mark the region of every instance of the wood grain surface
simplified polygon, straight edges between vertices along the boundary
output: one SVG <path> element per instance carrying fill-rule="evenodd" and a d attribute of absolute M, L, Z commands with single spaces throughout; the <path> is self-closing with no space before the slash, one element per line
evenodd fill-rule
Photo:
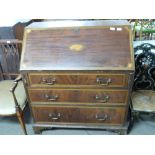
<path fill-rule="evenodd" d="M 88 89 L 85 90 L 75 89 L 68 90 L 70 89 L 45 89 L 41 88 L 43 89 L 30 89 L 28 90 L 31 101 L 32 102 L 71 102 L 79 102 L 79 104 L 84 102 L 89 104 L 90 103 L 100 103 L 102 106 L 102 103 L 112 103 L 117 104 L 121 103 L 122 104 L 127 104 L 128 92 L 127 90 L 104 90 L 100 89 L 96 90 Z"/>
<path fill-rule="evenodd" d="M 107 21 L 99 21 L 101 26 L 91 25 L 91 21 L 89 21 L 91 26 L 87 25 L 82 27 L 78 26 L 74 27 L 68 27 L 61 25 L 62 26 L 57 28 L 39 29 L 31 29 L 33 30 L 27 28 L 25 32 L 23 54 L 21 64 L 21 70 L 86 70 L 84 69 L 90 70 L 103 69 L 107 70 L 113 68 L 114 70 L 119 69 L 129 70 L 133 69 L 132 58 L 130 43 L 130 39 L 129 26 L 119 27 L 107 27 Z"/>
<path fill-rule="evenodd" d="M 95 107 L 91 108 L 87 108 L 83 107 L 84 108 L 78 107 L 66 107 L 68 106 L 62 107 L 58 107 L 54 106 L 48 107 L 41 107 L 36 106 L 38 107 L 32 107 L 34 116 L 35 116 L 35 122 L 47 122 L 45 123 L 52 122 L 68 122 L 73 123 L 71 122 L 82 123 L 100 123 L 104 124 L 104 123 L 108 124 L 112 124 L 114 125 L 118 124 L 122 124 L 124 120 L 125 110 L 126 109 L 122 107 L 118 108 L 106 108 L 108 107 L 100 108 Z"/>

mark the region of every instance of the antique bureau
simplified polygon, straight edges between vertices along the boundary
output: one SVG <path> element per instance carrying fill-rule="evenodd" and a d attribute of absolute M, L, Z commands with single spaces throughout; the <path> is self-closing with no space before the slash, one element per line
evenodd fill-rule
<path fill-rule="evenodd" d="M 23 79 L 34 121 L 33 128 L 35 133 L 39 133 L 44 129 L 55 127 L 84 128 L 88 128 L 105 129 L 117 131 L 123 134 L 127 133 L 128 125 L 128 113 L 129 103 L 134 71 L 134 60 L 132 44 L 132 40 L 130 24 L 124 20 L 66 20 L 62 21 L 56 21 L 32 23 L 32 24 L 25 28 L 23 47 L 20 69 L 23 76 Z"/>

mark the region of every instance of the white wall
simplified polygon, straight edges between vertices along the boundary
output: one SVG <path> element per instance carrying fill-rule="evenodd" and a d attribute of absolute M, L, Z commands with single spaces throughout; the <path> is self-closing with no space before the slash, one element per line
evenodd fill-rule
<path fill-rule="evenodd" d="M 12 26 L 19 22 L 26 22 L 30 20 L 31 19 L 1 19 L 0 22 L 0 27 L 5 27 Z"/>

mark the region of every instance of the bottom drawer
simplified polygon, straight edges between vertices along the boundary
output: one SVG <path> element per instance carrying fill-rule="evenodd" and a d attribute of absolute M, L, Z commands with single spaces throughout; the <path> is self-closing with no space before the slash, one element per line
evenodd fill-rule
<path fill-rule="evenodd" d="M 33 106 L 32 109 L 34 117 L 35 122 L 50 122 L 77 123 L 96 123 L 115 124 L 119 124 L 119 125 L 124 123 L 125 114 L 126 110 L 124 107 L 116 107 L 118 108 L 112 107 L 79 107 L 61 106 L 62 107 L 54 106 Z"/>

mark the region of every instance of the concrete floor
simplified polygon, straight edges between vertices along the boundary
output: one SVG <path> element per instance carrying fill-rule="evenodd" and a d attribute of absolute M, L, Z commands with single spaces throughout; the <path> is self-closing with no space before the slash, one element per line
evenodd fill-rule
<path fill-rule="evenodd" d="M 139 120 L 135 122 L 133 127 L 129 133 L 129 135 L 155 135 L 155 118 L 143 114 Z M 42 131 L 42 135 L 117 135 L 119 134 L 109 131 L 100 130 L 76 129 L 61 129 L 56 128 L 56 129 Z M 0 135 L 22 135 L 23 133 L 19 125 L 18 121 L 16 117 L 2 117 L 1 115 L 0 120 Z M 34 135 L 34 133 L 32 127 L 32 119 L 28 108 L 27 107 L 24 115 L 25 117 L 27 131 L 29 135 Z"/>

